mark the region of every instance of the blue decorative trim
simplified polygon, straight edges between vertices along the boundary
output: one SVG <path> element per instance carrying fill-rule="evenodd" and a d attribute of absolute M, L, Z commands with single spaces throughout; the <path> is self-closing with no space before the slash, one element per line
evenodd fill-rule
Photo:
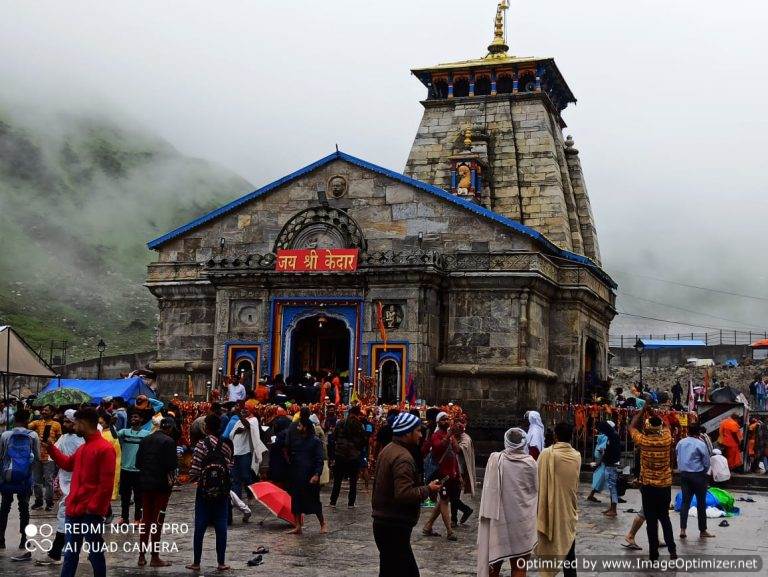
<path fill-rule="evenodd" d="M 287 376 L 291 345 L 289 335 L 295 327 L 295 322 L 300 318 L 308 318 L 323 313 L 330 317 L 334 317 L 344 322 L 350 332 L 350 356 L 349 361 L 350 379 L 354 378 L 355 366 L 360 367 L 360 359 L 355 359 L 355 353 L 362 356 L 362 334 L 364 330 L 363 323 L 365 313 L 364 298 L 357 296 L 342 297 L 304 296 L 294 296 L 290 297 L 275 297 L 271 299 L 270 308 L 269 349 L 265 365 L 271 377 L 280 372 Z M 275 320 L 277 304 L 283 304 L 283 314 L 280 325 L 281 353 L 277 366 L 273 366 L 273 362 L 275 339 Z M 329 306 L 322 308 L 315 306 L 317 302 L 329 303 Z M 284 305 L 293 302 L 297 304 Z M 359 323 L 360 330 L 356 331 Z"/>
<path fill-rule="evenodd" d="M 229 350 L 232 345 L 252 346 L 258 346 L 259 350 L 260 358 L 258 359 L 259 367 L 262 372 L 265 365 L 264 358 L 264 354 L 266 350 L 266 346 L 263 340 L 253 340 L 232 339 L 224 341 L 223 356 L 221 362 L 221 366 L 223 370 L 223 375 L 228 375 L 230 367 L 228 366 Z M 252 353 L 245 354 L 250 358 L 253 356 Z"/>
<path fill-rule="evenodd" d="M 376 345 L 384 346 L 384 341 L 372 341 L 368 343 L 368 372 L 371 377 L 374 369 L 373 364 L 373 347 Z M 404 345 L 406 348 L 406 361 L 410 363 L 411 345 L 410 341 L 405 340 L 391 341 L 387 340 L 387 345 Z"/>
<path fill-rule="evenodd" d="M 336 160 L 342 160 L 364 169 L 374 172 L 431 194 L 478 215 L 513 230 L 538 242 L 549 252 L 564 259 L 584 265 L 590 268 L 605 282 L 613 288 L 618 286 L 608 275 L 589 258 L 559 248 L 541 233 L 518 222 L 448 192 L 438 187 L 379 166 L 342 152 L 337 151 L 317 161 L 271 183 L 166 234 L 151 241 L 147 245 L 149 249 L 156 249 L 171 240 L 202 225 L 228 213 L 237 208 L 278 188 L 310 173 Z"/>

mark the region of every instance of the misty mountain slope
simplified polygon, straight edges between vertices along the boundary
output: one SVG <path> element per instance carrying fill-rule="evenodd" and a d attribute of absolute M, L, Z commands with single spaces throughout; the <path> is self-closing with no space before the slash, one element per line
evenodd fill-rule
<path fill-rule="evenodd" d="M 159 138 L 100 119 L 60 115 L 40 115 L 26 110 L 0 106 L 0 324 L 13 324 L 35 348 L 48 347 L 50 339 L 68 339 L 70 360 L 97 355 L 94 344 L 102 337 L 108 344 L 107 354 L 151 349 L 157 303 L 142 284 L 153 254 L 146 249 L 145 242 L 252 189 L 249 183 L 236 175 L 205 161 L 185 157 Z"/>

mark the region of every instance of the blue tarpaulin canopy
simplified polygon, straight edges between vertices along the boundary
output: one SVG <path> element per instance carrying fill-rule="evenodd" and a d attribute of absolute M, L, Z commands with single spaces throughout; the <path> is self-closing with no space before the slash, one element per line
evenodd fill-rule
<path fill-rule="evenodd" d="M 133 401 L 138 395 L 143 394 L 151 399 L 157 397 L 154 393 L 145 383 L 141 377 L 133 377 L 124 379 L 108 380 L 51 379 L 41 394 L 62 387 L 73 388 L 84 392 L 91 396 L 93 403 L 99 403 L 105 397 L 122 397 L 128 402 Z"/>
<path fill-rule="evenodd" d="M 676 340 L 652 340 L 640 339 L 644 346 L 645 350 L 669 349 L 674 348 L 697 347 L 703 347 L 707 346 L 705 342 L 700 340 L 682 340 L 684 339 Z"/>

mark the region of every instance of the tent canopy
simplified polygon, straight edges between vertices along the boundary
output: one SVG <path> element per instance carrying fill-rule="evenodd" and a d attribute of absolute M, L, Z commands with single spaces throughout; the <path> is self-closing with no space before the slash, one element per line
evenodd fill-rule
<path fill-rule="evenodd" d="M 11 326 L 0 326 L 0 373 L 34 377 L 53 377 L 56 373 L 51 368 L 23 339 Z"/>
<path fill-rule="evenodd" d="M 768 349 L 768 339 L 761 339 L 751 344 L 750 347 L 757 350 Z"/>
<path fill-rule="evenodd" d="M 41 393 L 46 393 L 60 387 L 74 388 L 82 391 L 91 396 L 93 403 L 100 403 L 104 397 L 122 397 L 127 401 L 134 400 L 138 395 L 143 394 L 150 398 L 154 398 L 155 394 L 145 383 L 141 377 L 131 377 L 131 378 L 111 380 L 53 379 L 49 383 Z"/>
<path fill-rule="evenodd" d="M 641 339 L 645 350 L 653 350 L 692 347 L 703 347 L 707 346 L 705 342 L 701 340 L 651 340 Z"/>

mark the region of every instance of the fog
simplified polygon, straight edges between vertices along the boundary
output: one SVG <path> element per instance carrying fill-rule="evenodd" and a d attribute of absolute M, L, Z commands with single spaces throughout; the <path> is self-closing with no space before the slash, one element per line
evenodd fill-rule
<path fill-rule="evenodd" d="M 328 154 L 337 143 L 342 150 L 393 169 L 402 170 L 422 112 L 423 86 L 409 74 L 409 68 L 482 56 L 491 37 L 495 0 L 333 1 L 124 2 L 0 1 L 0 97 L 35 109 L 105 115 L 163 138 L 183 153 L 221 164 L 259 186 Z M 618 309 L 632 314 L 698 325 L 693 327 L 620 315 L 612 329 L 613 333 L 705 331 L 714 328 L 757 330 L 768 327 L 768 278 L 763 264 L 767 208 L 763 144 L 766 128 L 761 102 L 768 88 L 765 63 L 768 7 L 759 3 L 680 0 L 545 2 L 510 2 L 509 44 L 514 55 L 553 56 L 579 101 L 563 114 L 579 149 L 596 218 L 605 269 L 620 283 Z M 677 286 L 629 273 L 761 297 L 752 299 Z"/>

